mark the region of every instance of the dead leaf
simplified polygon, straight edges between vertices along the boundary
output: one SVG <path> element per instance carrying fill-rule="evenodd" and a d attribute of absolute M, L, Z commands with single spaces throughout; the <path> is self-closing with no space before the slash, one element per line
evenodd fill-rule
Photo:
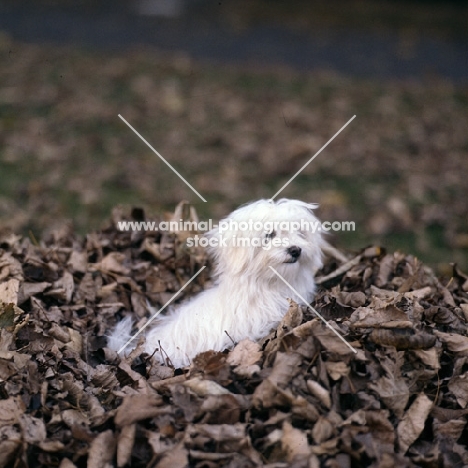
<path fill-rule="evenodd" d="M 408 317 L 404 312 L 393 306 L 388 306 L 388 307 L 376 310 L 369 307 L 360 307 L 354 311 L 350 318 L 352 328 L 413 328 L 413 323 L 408 318 Z"/>
<path fill-rule="evenodd" d="M 326 361 L 325 364 L 326 369 L 331 378 L 336 381 L 343 377 L 345 377 L 349 374 L 350 370 L 349 366 L 345 363 L 341 361 L 336 362 L 330 361 Z"/>
<path fill-rule="evenodd" d="M 188 461 L 188 451 L 180 445 L 166 452 L 166 453 L 162 459 L 156 466 L 158 468 L 170 468 L 179 467 L 183 468 L 189 466 Z"/>
<path fill-rule="evenodd" d="M 262 355 L 259 344 L 246 339 L 239 342 L 229 354 L 227 358 L 228 363 L 233 366 L 250 366 L 256 363 L 261 359 Z"/>
<path fill-rule="evenodd" d="M 64 271 L 63 276 L 52 284 L 52 289 L 44 293 L 46 295 L 55 297 L 60 300 L 66 303 L 70 303 L 73 294 L 74 288 L 74 283 L 73 276 L 68 271 Z"/>
<path fill-rule="evenodd" d="M 410 395 L 408 386 L 405 380 L 399 376 L 400 372 L 393 374 L 393 373 L 387 376 L 383 376 L 374 383 L 369 383 L 369 388 L 376 392 L 386 406 L 388 408 L 395 412 L 398 417 L 402 416 L 406 407 Z"/>
<path fill-rule="evenodd" d="M 468 405 L 468 372 L 464 373 L 451 379 L 448 385 L 449 390 L 454 394 L 456 398 L 458 403 L 462 408 L 466 408 Z"/>
<path fill-rule="evenodd" d="M 329 409 L 331 408 L 331 397 L 329 391 L 322 387 L 319 383 L 312 380 L 307 380 L 306 382 L 308 390 L 316 397 L 317 397 L 324 406 Z M 338 379 L 333 379 L 336 380 Z"/>
<path fill-rule="evenodd" d="M 89 451 L 87 468 L 110 468 L 114 457 L 116 446 L 116 441 L 112 430 L 107 430 L 100 433 L 92 442 Z"/>
<path fill-rule="evenodd" d="M 204 380 L 196 377 L 183 382 L 183 385 L 189 388 L 199 396 L 216 395 L 230 394 L 232 393 L 215 382 L 210 380 Z"/>
<path fill-rule="evenodd" d="M 375 343 L 386 346 L 394 346 L 397 350 L 422 349 L 430 348 L 434 345 L 436 340 L 434 336 L 423 332 L 418 332 L 414 334 L 410 330 L 404 329 L 398 329 L 388 330 L 374 329 L 368 338 Z"/>
<path fill-rule="evenodd" d="M 4 400 L 0 400 L 0 427 L 7 426 L 20 423 L 19 422 L 20 417 L 26 409 L 23 403 L 20 398 L 16 397 L 11 397 Z"/>
<path fill-rule="evenodd" d="M 316 422 L 312 430 L 312 438 L 316 444 L 320 444 L 329 439 L 333 436 L 335 432 L 334 425 L 325 417 L 320 417 Z"/>
<path fill-rule="evenodd" d="M 139 395 L 132 395 L 125 397 L 122 403 L 118 408 L 114 419 L 117 426 L 124 426 L 132 424 L 138 421 L 150 418 L 163 413 L 167 410 L 162 405 L 163 403 L 162 398 L 158 395 L 151 395 L 141 394 Z"/>
<path fill-rule="evenodd" d="M 297 460 L 303 459 L 309 456 L 311 452 L 307 439 L 307 436 L 301 431 L 293 427 L 289 422 L 285 421 L 282 428 L 283 432 L 281 439 L 282 448 L 285 452 L 287 461 L 290 462 Z"/>
<path fill-rule="evenodd" d="M 87 268 L 88 260 L 86 251 L 82 251 L 72 250 L 71 254 L 67 264 L 73 269 L 71 270 L 75 272 L 84 273 L 83 274 L 87 272 Z"/>
<path fill-rule="evenodd" d="M 424 429 L 425 422 L 431 410 L 433 403 L 424 393 L 420 393 L 405 414 L 398 425 L 397 429 L 399 448 L 401 453 L 406 453 L 409 448 L 416 440 Z"/>
<path fill-rule="evenodd" d="M 136 424 L 131 424 L 123 426 L 117 440 L 117 466 L 121 468 L 130 463 L 131 456 L 135 440 L 136 428 Z"/>
<path fill-rule="evenodd" d="M 95 268 L 104 272 L 105 273 L 113 273 L 120 274 L 126 276 L 130 274 L 130 270 L 125 266 L 123 265 L 126 260 L 125 254 L 118 252 L 111 252 L 104 257 L 101 262 L 94 265 L 94 269 Z"/>
<path fill-rule="evenodd" d="M 278 338 L 280 338 L 302 323 L 303 316 L 302 307 L 295 302 L 291 299 L 288 299 L 289 307 L 286 313 L 281 322 L 277 328 L 277 334 Z"/>
<path fill-rule="evenodd" d="M 437 330 L 434 330 L 434 334 L 446 345 L 449 350 L 458 354 L 461 356 L 468 356 L 468 337 L 453 333 L 447 333 L 441 332 Z"/>
<path fill-rule="evenodd" d="M 31 416 L 26 414 L 22 414 L 19 419 L 19 423 L 22 430 L 22 434 L 25 441 L 30 444 L 37 445 L 45 441 L 47 436 L 46 429 L 44 422 L 40 419 Z"/>
<path fill-rule="evenodd" d="M 10 462 L 13 462 L 16 454 L 21 447 L 22 443 L 22 438 L 20 433 L 15 427 L 11 426 L 2 426 L 0 429 L 0 467 L 6 467 L 11 466 Z"/>
<path fill-rule="evenodd" d="M 360 307 L 364 305 L 366 301 L 366 295 L 361 291 L 350 292 L 344 291 L 339 291 L 335 296 L 337 303 L 344 307 L 351 307 L 355 308 Z"/>
<path fill-rule="evenodd" d="M 0 303 L 6 303 L 4 304 L 12 303 L 16 305 L 18 304 L 18 297 L 19 287 L 20 283 L 18 279 L 12 278 L 7 281 L 0 282 Z"/>

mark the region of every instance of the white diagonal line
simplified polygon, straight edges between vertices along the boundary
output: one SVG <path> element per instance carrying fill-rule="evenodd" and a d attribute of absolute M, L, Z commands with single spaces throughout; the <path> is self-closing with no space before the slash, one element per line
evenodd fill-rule
<path fill-rule="evenodd" d="M 122 115 L 118 114 L 118 116 L 137 136 L 157 155 L 178 177 L 197 195 L 205 202 L 208 202 L 177 170 L 146 140 L 126 119 Z"/>
<path fill-rule="evenodd" d="M 345 343 L 353 352 L 357 354 L 357 350 L 350 345 L 329 323 L 329 322 L 325 320 L 319 312 L 309 304 L 308 304 L 307 300 L 302 297 L 280 274 L 271 266 L 270 267 L 274 272 L 290 289 L 296 293 L 299 298 L 303 301 L 305 305 L 311 309 L 326 325 L 329 329 Z"/>
<path fill-rule="evenodd" d="M 202 272 L 207 266 L 203 266 L 188 282 L 184 284 L 180 290 L 160 309 L 156 312 L 140 330 L 136 333 L 119 349 L 118 354 L 120 354 L 128 345 L 132 341 L 159 315 L 185 288 Z"/>
<path fill-rule="evenodd" d="M 284 188 L 288 186 L 315 158 L 334 140 L 336 136 L 344 130 L 346 126 L 348 126 L 351 122 L 356 116 L 355 114 L 337 133 L 331 137 L 329 141 L 318 150 L 310 160 L 301 167 L 281 189 L 277 191 L 277 193 L 270 199 L 273 200 L 276 198 L 278 194 L 284 190 Z"/>

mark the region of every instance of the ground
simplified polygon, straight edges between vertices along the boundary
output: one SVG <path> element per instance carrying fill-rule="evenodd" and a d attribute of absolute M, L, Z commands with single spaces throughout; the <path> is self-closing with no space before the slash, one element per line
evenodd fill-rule
<path fill-rule="evenodd" d="M 116 204 L 137 204 L 156 214 L 172 209 L 182 198 L 192 202 L 203 219 L 218 219 L 246 201 L 270 197 L 355 114 L 356 118 L 280 195 L 320 203 L 319 217 L 324 220 L 350 220 L 356 223 L 356 231 L 335 233 L 332 240 L 343 249 L 358 249 L 372 242 L 415 254 L 440 271 L 449 275 L 451 261 L 467 268 L 468 227 L 466 213 L 468 161 L 468 95 L 466 86 L 435 78 L 416 80 L 366 80 L 325 73 L 300 74 L 291 70 L 224 67 L 195 62 L 185 55 L 165 55 L 153 49 L 99 52 L 70 47 L 26 45 L 1 37 L 0 50 L 5 66 L 0 69 L 1 156 L 0 215 L 2 232 L 24 233 L 36 238 L 69 219 L 81 234 L 98 228 Z M 122 114 L 209 202 L 204 203 L 117 117 Z"/>
<path fill-rule="evenodd" d="M 0 254 L 0 467 L 164 467 L 175 466 L 212 467 L 317 467 L 321 466 L 378 467 L 450 467 L 467 465 L 468 376 L 466 362 L 468 350 L 468 276 L 455 267 L 450 281 L 439 281 L 431 269 L 412 256 L 369 247 L 343 263 L 328 258 L 317 278 L 319 289 L 313 305 L 348 342 L 343 344 L 310 310 L 285 300 L 285 319 L 259 343 L 243 340 L 232 351 L 203 353 L 187 369 L 174 369 L 169 362 L 161 366 L 138 348 L 125 358 L 106 348 L 106 334 L 125 315 L 132 314 L 142 324 L 147 320 L 146 299 L 158 306 L 166 302 L 206 260 L 202 250 L 187 251 L 176 233 L 123 233 L 114 226 L 120 219 L 145 219 L 145 213 L 138 209 L 128 215 L 117 209 L 105 230 L 80 237 L 67 228 L 53 232 L 36 246 L 28 239 L 13 235 L 2 240 Z M 205 287 L 211 274 L 207 268 L 183 294 L 191 295 Z"/>
<path fill-rule="evenodd" d="M 467 465 L 468 372 L 468 261 L 467 257 L 468 93 L 465 85 L 434 76 L 415 79 L 368 79 L 347 77 L 331 72 L 300 73 L 283 67 L 221 66 L 199 62 L 183 54 L 166 54 L 149 47 L 107 51 L 68 46 L 26 44 L 0 36 L 0 334 L 0 467 L 9 467 L 247 467 L 447 467 Z M 106 336 L 118 320 L 131 313 L 141 327 L 149 317 L 146 303 L 163 306 L 203 264 L 209 266 L 177 300 L 209 287 L 211 266 L 203 250 L 186 249 L 178 233 L 119 232 L 117 220 L 168 218 L 182 199 L 190 200 L 201 219 L 218 219 L 246 201 L 273 196 L 354 114 L 356 118 L 280 195 L 318 203 L 322 221 L 355 221 L 356 232 L 338 232 L 329 237 L 349 260 L 327 259 L 316 280 L 319 286 L 313 305 L 358 353 L 339 341 L 311 310 L 285 301 L 285 319 L 259 343 L 244 341 L 221 353 L 208 352 L 196 358 L 187 369 L 174 369 L 169 361 L 161 366 L 138 349 L 124 358 L 106 348 Z M 204 204 L 119 118 L 120 113 L 209 201 Z M 411 40 L 402 40 L 402 54 L 411 53 Z M 240 22 L 255 21 L 254 7 Z"/>

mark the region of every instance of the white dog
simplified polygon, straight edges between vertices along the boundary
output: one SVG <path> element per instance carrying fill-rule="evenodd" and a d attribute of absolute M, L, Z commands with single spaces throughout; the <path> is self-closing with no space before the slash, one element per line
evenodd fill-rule
<path fill-rule="evenodd" d="M 262 200 L 243 206 L 221 221 L 217 227 L 205 234 L 210 244 L 208 249 L 216 265 L 214 286 L 177 307 L 166 316 L 158 317 L 146 335 L 146 351 L 161 361 L 180 367 L 188 365 L 197 354 L 209 350 L 221 351 L 246 338 L 255 341 L 267 335 L 283 318 L 288 308 L 287 297 L 303 304 L 301 297 L 310 302 L 315 291 L 314 275 L 322 265 L 322 251 L 323 243 L 318 221 L 312 210 L 317 206 L 294 200 L 282 199 L 277 202 Z M 131 318 L 127 318 L 117 325 L 109 340 L 109 347 L 117 350 L 129 339 L 132 326 Z M 276 272 L 291 285 L 293 289 L 286 285 Z"/>

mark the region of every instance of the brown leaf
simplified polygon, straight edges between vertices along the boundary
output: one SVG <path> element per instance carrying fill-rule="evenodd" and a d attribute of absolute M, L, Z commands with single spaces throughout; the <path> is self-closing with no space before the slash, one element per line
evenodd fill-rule
<path fill-rule="evenodd" d="M 424 364 L 430 368 L 435 370 L 439 370 L 440 368 L 439 354 L 440 348 L 433 347 L 425 350 L 420 349 L 412 351 L 414 355 L 420 359 Z"/>
<path fill-rule="evenodd" d="M 422 392 L 411 405 L 399 423 L 397 429 L 399 448 L 401 453 L 406 453 L 408 449 L 417 439 L 423 430 L 424 428 L 425 422 L 430 412 L 433 405 L 432 401 Z"/>
<path fill-rule="evenodd" d="M 118 408 L 114 418 L 115 424 L 118 426 L 123 426 L 132 424 L 138 421 L 154 417 L 165 412 L 165 408 L 161 406 L 163 403 L 162 398 L 158 395 L 153 395 L 141 394 L 139 395 L 132 395 L 125 397 L 122 403 Z"/>
<path fill-rule="evenodd" d="M 235 347 L 229 354 L 227 358 L 228 363 L 233 366 L 248 366 L 252 365 L 256 363 L 261 359 L 262 355 L 259 344 L 251 341 L 247 339 L 243 339 Z"/>
<path fill-rule="evenodd" d="M 298 366 L 301 358 L 299 354 L 293 353 L 283 353 L 277 352 L 272 371 L 270 374 L 255 390 L 253 396 L 253 401 L 254 405 L 264 406 L 268 407 L 272 405 L 274 397 L 277 392 L 277 387 L 286 386 L 289 381 L 301 370 Z"/>
<path fill-rule="evenodd" d="M 98 434 L 91 444 L 89 451 L 87 464 L 88 468 L 108 468 L 112 466 L 112 461 L 114 457 L 116 446 L 116 440 L 112 431 L 110 429 Z"/>
<path fill-rule="evenodd" d="M 0 400 L 0 427 L 9 425 L 18 424 L 20 418 L 23 413 L 26 409 L 22 400 L 18 397 L 11 397 L 4 400 Z"/>
<path fill-rule="evenodd" d="M 76 465 L 67 458 L 63 458 L 59 466 L 59 468 L 76 468 Z"/>
<path fill-rule="evenodd" d="M 316 444 L 320 444 L 325 441 L 331 438 L 335 434 L 334 425 L 325 417 L 320 417 L 316 422 L 312 430 L 312 438 Z"/>
<path fill-rule="evenodd" d="M 458 403 L 462 408 L 466 408 L 468 405 L 468 372 L 457 376 L 451 379 L 448 385 L 449 390 L 454 394 L 456 398 Z"/>
<path fill-rule="evenodd" d="M 294 328 L 298 326 L 302 323 L 303 316 L 302 307 L 295 302 L 291 299 L 288 299 L 289 307 L 286 313 L 281 322 L 277 328 L 277 337 L 280 338 L 290 331 Z"/>
<path fill-rule="evenodd" d="M 16 305 L 18 304 L 18 298 L 19 288 L 20 282 L 16 278 L 12 278 L 4 282 L 0 282 L 0 303 L 6 303 L 4 304 L 12 303 Z"/>
<path fill-rule="evenodd" d="M 313 380 L 307 380 L 306 383 L 307 387 L 311 394 L 318 398 L 321 403 L 327 408 L 330 409 L 331 407 L 331 397 L 329 391 L 324 388 L 317 382 Z M 338 379 L 333 379 L 336 380 Z"/>
<path fill-rule="evenodd" d="M 349 375 L 350 370 L 349 366 L 345 363 L 341 361 L 335 362 L 331 361 L 327 361 L 326 363 L 325 361 L 325 367 L 328 373 L 333 380 L 338 380 L 343 377 Z"/>
<path fill-rule="evenodd" d="M 320 321 L 317 319 L 311 320 L 311 330 L 313 335 L 328 352 L 341 356 L 354 355 L 354 353 L 339 337 Z M 338 330 L 336 331 L 342 335 L 342 333 Z"/>
<path fill-rule="evenodd" d="M 379 264 L 379 269 L 377 277 L 375 283 L 377 287 L 382 287 L 386 285 L 389 280 L 390 274 L 392 273 L 394 266 L 394 255 L 390 254 L 386 254 L 382 259 Z"/>
<path fill-rule="evenodd" d="M 187 387 L 199 396 L 216 395 L 231 394 L 231 392 L 215 382 L 210 380 L 205 380 L 198 377 L 195 377 L 186 381 L 182 384 Z"/>
<path fill-rule="evenodd" d="M 61 417 L 64 423 L 70 428 L 77 426 L 88 427 L 90 424 L 90 422 L 86 415 L 81 411 L 73 409 L 68 409 L 61 412 Z"/>
<path fill-rule="evenodd" d="M 156 466 L 156 468 L 170 468 L 179 467 L 183 468 L 188 466 L 188 452 L 183 446 L 179 445 L 167 452 L 162 459 Z"/>
<path fill-rule="evenodd" d="M 235 366 L 234 372 L 240 376 L 246 378 L 251 378 L 254 374 L 259 372 L 260 368 L 256 363 L 262 358 L 263 354 L 258 343 L 255 343 L 247 339 L 245 339 L 240 341 L 230 353 L 227 358 L 227 363 L 232 366 Z"/>
<path fill-rule="evenodd" d="M 22 445 L 22 438 L 17 428 L 13 426 L 2 426 L 0 429 L 0 467 L 5 467 L 11 466 L 10 462 L 13 462 L 16 455 L 18 451 Z"/>
<path fill-rule="evenodd" d="M 292 426 L 289 422 L 285 421 L 283 424 L 283 434 L 281 438 L 281 444 L 286 456 L 286 461 L 291 462 L 294 460 L 304 459 L 310 455 L 311 451 L 308 443 L 306 434 Z"/>
<path fill-rule="evenodd" d="M 221 423 L 228 424 L 234 424 L 240 422 L 241 409 L 249 406 L 247 402 L 244 401 L 244 405 L 241 405 L 239 401 L 239 396 L 230 394 L 226 394 L 222 395 L 209 395 L 203 402 L 200 409 L 206 414 L 203 420 L 204 423 L 213 424 L 217 424 Z"/>
<path fill-rule="evenodd" d="M 45 295 L 54 297 L 68 304 L 71 300 L 73 294 L 74 288 L 74 283 L 73 276 L 68 271 L 64 271 L 63 276 L 58 280 L 53 283 L 52 289 L 46 292 Z"/>
<path fill-rule="evenodd" d="M 27 414 L 22 414 L 19 419 L 19 423 L 22 430 L 23 439 L 30 444 L 37 445 L 45 441 L 47 434 L 45 425 L 42 419 L 39 419 Z"/>
<path fill-rule="evenodd" d="M 451 439 L 455 442 L 460 438 L 464 429 L 466 425 L 466 420 L 463 418 L 442 422 L 437 419 L 434 419 L 433 424 L 433 428 L 436 438 L 442 438 L 447 437 Z"/>
<path fill-rule="evenodd" d="M 87 270 L 88 260 L 86 251 L 72 250 L 71 254 L 67 264 L 71 267 L 73 272 L 86 273 Z"/>
<path fill-rule="evenodd" d="M 458 354 L 461 356 L 468 356 L 468 337 L 453 333 L 447 333 L 441 332 L 437 330 L 434 330 L 434 334 L 446 345 L 449 350 Z"/>
<path fill-rule="evenodd" d="M 374 329 L 368 338 L 375 343 L 386 346 L 394 346 L 397 350 L 420 349 L 426 349 L 434 346 L 436 340 L 434 336 L 423 332 L 417 332 L 416 334 L 412 334 L 409 330 L 401 329 L 388 330 Z"/>
<path fill-rule="evenodd" d="M 66 328 L 62 327 L 55 323 L 53 323 L 48 331 L 48 335 L 53 337 L 63 343 L 68 343 L 71 339 L 71 338 L 70 334 Z"/>
<path fill-rule="evenodd" d="M 364 305 L 366 301 L 366 295 L 362 291 L 350 292 L 344 291 L 340 291 L 335 296 L 337 303 L 344 307 L 351 307 L 356 308 Z"/>
<path fill-rule="evenodd" d="M 15 320 L 15 308 L 13 303 L 6 303 L 0 302 L 0 330 L 6 328 L 10 329 L 14 326 Z"/>
<path fill-rule="evenodd" d="M 118 252 L 111 252 L 104 257 L 101 262 L 94 265 L 94 269 L 95 268 L 104 272 L 105 273 L 113 273 L 120 274 L 126 276 L 130 274 L 130 270 L 125 266 L 123 265 L 126 260 L 125 254 Z"/>
<path fill-rule="evenodd" d="M 83 349 L 83 336 L 76 330 L 67 327 L 67 331 L 70 337 L 69 341 L 65 343 L 65 347 L 68 349 L 73 351 L 78 354 L 81 354 Z"/>
<path fill-rule="evenodd" d="M 131 456 L 135 440 L 136 428 L 136 424 L 131 424 L 123 426 L 117 440 L 117 466 L 121 468 L 130 463 Z"/>
<path fill-rule="evenodd" d="M 397 373 L 382 377 L 375 382 L 369 384 L 369 388 L 376 392 L 383 402 L 389 409 L 393 410 L 398 417 L 402 417 L 410 395 L 408 386 L 404 379 L 399 376 L 399 372 Z"/>
<path fill-rule="evenodd" d="M 388 306 L 388 307 L 377 310 L 366 307 L 360 307 L 354 311 L 350 318 L 353 328 L 412 328 L 413 324 L 408 318 L 408 317 L 404 312 L 393 306 Z"/>
<path fill-rule="evenodd" d="M 40 449 L 46 452 L 52 453 L 63 452 L 65 446 L 61 441 L 57 440 L 46 440 L 37 444 Z"/>

